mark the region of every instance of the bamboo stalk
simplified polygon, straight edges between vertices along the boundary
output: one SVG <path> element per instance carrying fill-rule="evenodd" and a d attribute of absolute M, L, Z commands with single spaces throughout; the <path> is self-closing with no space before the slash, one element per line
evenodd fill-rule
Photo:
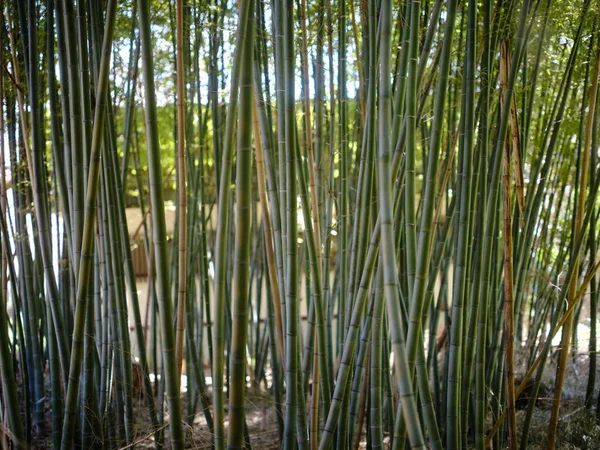
<path fill-rule="evenodd" d="M 177 153 L 178 175 L 178 218 L 179 222 L 178 233 L 178 286 L 177 309 L 176 354 L 178 380 L 180 380 L 183 360 L 183 345 L 185 325 L 185 312 L 187 281 L 187 206 L 187 195 L 186 174 L 187 176 L 185 129 L 185 99 L 186 95 L 185 82 L 183 45 L 184 33 L 184 0 L 177 0 L 176 7 L 176 48 L 177 100 Z"/>
<path fill-rule="evenodd" d="M 511 203 L 510 181 L 511 177 L 510 173 L 511 147 L 508 141 L 504 145 L 503 159 L 502 192 L 503 225 L 502 229 L 504 253 L 504 331 L 503 340 L 505 359 L 504 368 L 506 398 L 507 404 L 506 408 L 508 420 L 508 445 L 511 450 L 517 449 L 516 410 L 516 401 L 514 389 L 515 378 L 514 359 L 514 311 L 513 288 L 513 257 Z M 503 40 L 501 44 L 501 95 L 506 95 L 503 88 L 508 70 L 507 41 Z M 512 108 L 512 99 L 508 99 Z"/>
<path fill-rule="evenodd" d="M 241 60 L 241 71 L 236 168 L 236 212 L 233 284 L 232 313 L 233 317 L 230 360 L 231 374 L 229 401 L 228 449 L 244 449 L 246 356 L 246 347 L 248 336 L 249 270 L 250 258 L 251 228 L 252 222 L 250 212 L 252 165 L 252 117 L 253 95 L 253 70 L 255 14 L 255 4 L 250 0 L 244 46 L 245 51 Z"/>

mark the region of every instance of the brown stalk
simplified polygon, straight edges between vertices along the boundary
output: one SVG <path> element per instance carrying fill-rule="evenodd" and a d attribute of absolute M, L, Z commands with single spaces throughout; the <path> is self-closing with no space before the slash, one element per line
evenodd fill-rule
<path fill-rule="evenodd" d="M 183 344 L 185 324 L 185 308 L 187 285 L 186 280 L 187 276 L 186 265 L 187 252 L 186 248 L 187 240 L 186 214 L 187 206 L 185 138 L 185 91 L 184 68 L 183 33 L 184 20 L 183 15 L 183 0 L 177 0 L 176 7 L 176 50 L 177 94 L 177 117 L 178 123 L 177 155 L 179 172 L 178 177 L 178 194 L 179 206 L 178 211 L 179 215 L 178 234 L 178 293 L 177 316 L 176 347 L 176 355 L 178 379 L 181 377 L 183 356 Z"/>
<path fill-rule="evenodd" d="M 504 370 L 506 395 L 506 408 L 508 419 L 508 447 L 512 450 L 517 449 L 516 415 L 515 402 L 516 402 L 514 386 L 515 382 L 514 376 L 514 309 L 513 286 L 513 254 L 511 205 L 510 196 L 510 167 L 511 149 L 510 144 L 507 140 L 504 147 L 503 160 L 502 189 L 503 217 L 504 271 L 504 312 L 505 316 L 504 323 L 505 366 Z M 504 104 L 505 88 L 508 69 L 507 42 L 505 38 L 501 44 L 500 84 L 501 88 L 501 105 Z M 511 126 L 514 138 L 515 128 Z"/>

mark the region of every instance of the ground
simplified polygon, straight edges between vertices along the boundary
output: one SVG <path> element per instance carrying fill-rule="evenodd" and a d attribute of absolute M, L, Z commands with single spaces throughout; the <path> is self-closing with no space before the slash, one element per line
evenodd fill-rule
<path fill-rule="evenodd" d="M 571 358 L 567 367 L 560 410 L 557 437 L 557 449 L 566 450 L 600 450 L 600 421 L 595 418 L 596 411 L 595 409 L 599 385 L 600 370 L 597 370 L 594 403 L 594 407 L 590 413 L 584 409 L 584 401 L 588 378 L 589 354 L 581 352 L 575 358 Z M 556 370 L 556 363 L 554 359 L 550 359 L 544 372 L 540 389 L 540 395 L 533 414 L 527 450 L 539 450 L 546 449 L 547 434 L 554 391 L 554 382 Z M 526 409 L 519 409 L 517 413 L 517 427 L 521 429 L 526 413 Z M 522 378 L 525 371 L 521 367 L 518 375 Z"/>
<path fill-rule="evenodd" d="M 587 352 L 581 352 L 574 358 L 570 358 L 563 390 L 557 441 L 557 450 L 600 450 L 600 423 L 595 416 L 595 407 L 590 414 L 583 407 L 584 397 L 587 383 L 589 356 Z M 279 441 L 276 412 L 271 394 L 263 388 L 252 388 L 248 387 L 246 409 L 250 439 L 253 450 L 279 450 Z M 553 357 L 547 363 L 540 390 L 540 397 L 537 402 L 532 422 L 527 450 L 541 450 L 546 448 L 547 427 L 549 422 L 553 394 L 556 365 Z M 135 401 L 136 427 L 134 441 L 135 447 L 141 449 L 151 449 L 155 448 L 152 430 L 144 400 L 139 398 Z M 187 438 L 186 449 L 210 449 L 211 437 L 203 415 L 199 408 L 192 424 L 187 426 Z M 32 449 L 42 449 L 51 448 L 51 435 L 34 436 Z M 517 410 L 517 426 L 521 428 L 526 412 L 522 399 Z M 521 380 L 525 372 L 523 364 L 517 364 L 517 383 Z M 46 425 L 46 430 L 51 430 L 51 412 L 48 406 Z M 597 384 L 596 393 L 600 382 L 600 364 L 598 364 Z M 525 360 L 518 353 L 515 358 L 517 362 Z M 366 448 L 363 431 L 362 448 Z M 185 406 L 186 397 L 183 393 L 182 400 Z"/>

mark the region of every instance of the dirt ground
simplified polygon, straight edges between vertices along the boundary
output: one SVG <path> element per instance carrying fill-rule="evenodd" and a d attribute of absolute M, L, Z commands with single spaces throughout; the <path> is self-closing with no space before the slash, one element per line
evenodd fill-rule
<path fill-rule="evenodd" d="M 584 409 L 584 405 L 589 369 L 589 353 L 580 351 L 575 358 L 570 358 L 563 388 L 557 435 L 557 449 L 566 450 L 582 449 L 587 450 L 600 450 L 600 421 L 595 417 L 600 375 L 600 367 L 597 363 L 596 380 L 596 386 L 593 409 L 590 413 Z M 546 449 L 547 433 L 554 392 L 554 383 L 556 372 L 556 360 L 552 357 L 547 363 L 543 376 L 538 399 L 532 418 L 527 450 L 539 450 Z M 517 424 L 519 435 L 526 415 L 526 408 L 517 410 Z M 521 379 L 525 372 L 524 367 L 520 367 L 517 374 L 517 379 Z"/>
<path fill-rule="evenodd" d="M 600 421 L 595 418 L 596 397 L 594 401 L 594 408 L 590 414 L 583 408 L 588 376 L 589 353 L 582 348 L 587 347 L 587 342 L 580 342 L 576 357 L 570 357 L 563 389 L 556 449 L 565 450 L 600 450 Z M 261 385 L 260 389 L 249 387 L 247 391 L 246 413 L 251 445 L 253 449 L 266 450 L 279 449 L 279 441 L 276 412 L 272 395 Z M 556 370 L 556 359 L 552 357 L 547 362 L 540 389 L 540 393 L 533 416 L 527 449 L 534 450 L 546 449 L 547 430 L 554 391 L 554 382 Z M 152 426 L 149 418 L 145 401 L 141 397 L 135 399 L 135 425 L 133 442 L 137 449 L 154 449 L 155 445 Z M 211 435 L 200 407 L 198 407 L 196 415 L 186 426 L 186 449 L 211 449 Z M 43 449 L 52 448 L 50 433 L 40 436 L 33 430 L 34 439 L 31 449 Z M 526 372 L 524 351 L 520 349 L 515 356 L 517 385 Z M 526 413 L 526 402 L 521 398 L 517 405 L 517 425 L 520 433 Z M 51 409 L 47 405 L 46 430 L 51 430 Z M 597 363 L 596 396 L 600 387 L 600 361 Z M 181 401 L 186 412 L 187 396 L 183 392 Z M 361 448 L 366 448 L 363 429 Z M 185 375 L 182 380 L 182 390 L 186 388 Z M 165 428 L 165 442 L 168 442 L 168 429 Z M 209 369 L 207 367 L 207 379 L 210 387 Z M 168 419 L 168 411 L 165 411 L 165 419 Z M 129 447 L 112 447 L 124 449 Z M 227 430 L 227 418 L 225 424 Z M 492 426 L 491 420 L 488 426 Z"/>
<path fill-rule="evenodd" d="M 589 413 L 584 410 L 583 406 L 589 363 L 587 355 L 578 355 L 575 364 L 571 363 L 568 368 L 563 393 L 558 431 L 557 449 L 564 450 L 600 450 L 600 423 L 594 416 L 595 410 Z M 253 449 L 268 450 L 279 450 L 279 441 L 276 412 L 271 394 L 263 389 L 248 388 L 246 410 L 251 445 Z M 546 438 L 553 393 L 553 383 L 556 366 L 552 359 L 547 366 L 540 390 L 540 398 L 537 403 L 532 421 L 528 449 L 541 450 L 546 448 Z M 154 449 L 155 445 L 152 428 L 144 401 L 137 398 L 135 403 L 136 425 L 134 436 L 135 447 L 141 449 Z M 186 449 L 211 449 L 211 436 L 200 407 L 198 411 L 192 423 L 187 426 Z M 43 449 L 52 448 L 51 436 L 35 437 L 31 449 Z M 526 412 L 526 408 L 522 407 L 517 410 L 517 426 L 521 428 Z M 51 413 L 48 409 L 46 430 L 51 428 Z M 366 448 L 363 430 L 363 441 L 360 448 Z M 516 380 L 522 378 L 523 373 L 519 373 Z M 168 429 L 165 429 L 165 438 L 168 438 Z M 185 411 L 185 395 L 182 395 Z M 164 418 L 168 418 L 167 410 Z M 597 379 L 600 380 L 600 370 Z"/>

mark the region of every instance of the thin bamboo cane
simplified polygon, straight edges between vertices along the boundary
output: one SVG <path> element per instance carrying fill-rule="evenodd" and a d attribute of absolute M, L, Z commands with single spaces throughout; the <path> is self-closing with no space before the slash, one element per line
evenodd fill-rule
<path fill-rule="evenodd" d="M 6 412 L 5 417 L 7 417 L 12 435 L 13 444 L 18 448 L 27 448 L 25 441 L 25 434 L 20 415 L 19 397 L 13 367 L 13 359 L 10 350 L 10 346 L 7 325 L 9 321 L 5 319 L 6 311 L 6 305 L 2 294 L 0 294 L 0 304 L 2 316 L 0 322 L 0 343 L 1 347 L 0 352 L 0 374 L 2 379 L 3 393 L 4 400 L 6 404 Z M 6 235 L 3 232 L 3 246 L 7 245 Z"/>
<path fill-rule="evenodd" d="M 293 29 L 294 7 L 292 0 L 279 1 L 280 12 L 283 17 L 283 47 L 285 59 L 284 64 L 284 77 L 280 80 L 284 89 L 285 123 L 285 173 L 286 193 L 285 197 L 287 244 L 287 264 L 285 289 L 286 301 L 285 315 L 286 319 L 286 396 L 285 429 L 283 448 L 287 450 L 292 450 L 296 445 L 298 398 L 297 387 L 300 383 L 299 356 L 299 335 L 297 285 L 298 266 L 297 245 L 297 228 L 296 169 L 297 165 L 295 131 L 295 117 L 294 108 L 295 98 L 294 75 L 294 38 Z"/>
<path fill-rule="evenodd" d="M 597 347 L 596 339 L 597 337 L 597 326 L 596 322 L 597 318 L 599 295 L 598 282 L 595 277 L 590 283 L 590 339 L 589 343 L 590 363 L 586 393 L 586 398 L 585 405 L 587 410 L 591 409 L 595 387 L 597 361 L 596 363 Z M 588 238 L 590 259 L 593 259 L 597 252 L 597 237 L 594 233 L 590 233 Z M 597 124 L 598 118 L 598 99 L 597 97 L 595 112 L 594 123 L 592 133 L 592 149 L 597 145 L 598 128 Z M 590 186 L 598 182 L 593 168 L 597 166 L 597 156 L 592 152 L 590 159 Z M 597 223 L 596 216 L 592 211 L 592 219 L 589 226 L 591 230 L 597 229 Z"/>
<path fill-rule="evenodd" d="M 478 450 L 483 450 L 485 435 L 485 421 L 487 401 L 485 375 L 486 333 L 488 316 L 488 308 L 489 302 L 487 298 L 480 298 L 477 319 L 475 352 L 476 350 L 475 377 L 475 444 Z M 481 83 L 482 87 L 479 132 L 480 138 L 479 142 L 480 162 L 480 180 L 486 180 L 485 156 L 489 147 L 489 99 L 490 91 L 489 87 L 490 77 L 490 35 L 491 13 L 491 0 L 484 1 L 483 16 L 484 29 L 482 38 L 484 47 L 481 66 Z M 485 183 L 481 182 L 480 196 L 485 200 Z M 484 201 L 482 207 L 481 215 L 483 216 L 486 206 Z M 485 224 L 482 220 L 479 226 L 485 228 Z M 486 279 L 488 273 L 484 273 L 482 279 Z M 479 233 L 484 233 L 480 228 Z"/>
<path fill-rule="evenodd" d="M 184 33 L 184 0 L 177 0 L 176 7 L 176 53 L 177 103 L 177 153 L 178 175 L 178 218 L 179 222 L 178 233 L 178 285 L 177 308 L 176 355 L 178 380 L 181 376 L 183 357 L 183 345 L 185 325 L 185 312 L 187 281 L 186 265 L 187 261 L 187 222 L 187 189 L 186 180 L 187 176 L 185 123 L 185 99 L 186 95 L 185 82 L 183 45 Z"/>
<path fill-rule="evenodd" d="M 167 394 L 169 404 L 171 441 L 174 449 L 184 448 L 184 441 L 179 394 L 179 382 L 177 375 L 175 348 L 175 339 L 172 320 L 172 306 L 168 283 L 168 271 L 167 264 L 165 219 L 160 156 L 160 149 L 158 139 L 156 109 L 156 95 L 154 87 L 154 72 L 150 26 L 149 5 L 141 0 L 138 4 L 140 26 L 140 37 L 142 44 L 142 55 L 146 106 L 145 110 L 149 176 L 151 181 L 150 186 L 157 279 L 158 279 L 157 296 L 160 307 L 160 316 Z"/>

